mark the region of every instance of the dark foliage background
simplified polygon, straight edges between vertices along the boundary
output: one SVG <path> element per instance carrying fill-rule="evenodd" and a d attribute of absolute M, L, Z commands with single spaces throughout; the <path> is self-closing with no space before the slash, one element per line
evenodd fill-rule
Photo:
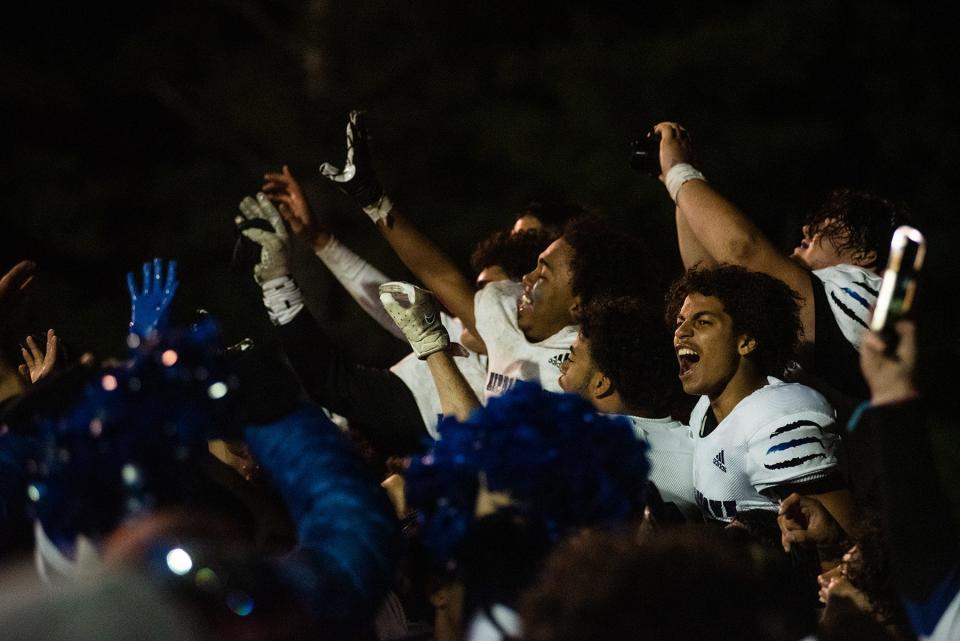
<path fill-rule="evenodd" d="M 670 3 L 451 2 L 351 0 L 175 0 L 163 3 L 52 3 L 7 9 L 0 49 L 4 135 L 4 209 L 0 269 L 25 256 L 38 260 L 41 275 L 31 297 L 3 331 L 8 346 L 28 332 L 53 327 L 72 345 L 104 355 L 122 353 L 128 307 L 123 274 L 154 255 L 179 259 L 182 285 L 176 313 L 182 318 L 199 306 L 217 314 L 230 341 L 246 336 L 270 342 L 269 327 L 251 278 L 228 272 L 236 202 L 259 189 L 261 173 L 287 162 L 306 185 L 315 204 L 341 239 L 393 276 L 409 277 L 360 212 L 317 176 L 320 161 L 342 162 L 345 114 L 355 106 L 368 109 L 377 166 L 388 192 L 464 265 L 473 243 L 533 199 L 574 199 L 603 208 L 621 227 L 644 237 L 661 259 L 679 268 L 670 203 L 659 183 L 629 171 L 627 143 L 661 119 L 679 119 L 694 133 L 710 180 L 743 207 L 786 250 L 798 241 L 798 219 L 834 185 L 861 186 L 910 203 L 932 243 L 924 300 L 931 385 L 947 381 L 958 354 L 954 298 L 958 132 L 953 60 L 957 22 L 952 6 L 881 1 Z M 318 316 L 362 360 L 383 366 L 405 351 L 364 317 L 303 251 L 297 273 Z"/>

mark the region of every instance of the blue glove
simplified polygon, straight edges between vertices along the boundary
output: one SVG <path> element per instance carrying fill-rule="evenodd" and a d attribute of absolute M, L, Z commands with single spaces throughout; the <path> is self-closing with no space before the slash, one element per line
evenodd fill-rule
<path fill-rule="evenodd" d="M 143 263 L 143 285 L 139 292 L 132 272 L 127 273 L 127 281 L 132 307 L 130 332 L 141 337 L 146 337 L 150 334 L 165 329 L 171 304 L 179 283 L 176 277 L 176 261 L 172 260 L 168 261 L 166 280 L 163 282 L 163 259 L 155 258 L 152 263 Z"/>

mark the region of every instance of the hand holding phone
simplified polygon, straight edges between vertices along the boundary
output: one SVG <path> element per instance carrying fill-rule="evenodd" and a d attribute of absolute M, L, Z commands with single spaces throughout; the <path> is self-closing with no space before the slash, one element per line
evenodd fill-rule
<path fill-rule="evenodd" d="M 923 264 L 926 251 L 926 242 L 923 234 L 913 227 L 904 225 L 896 229 L 892 238 L 888 263 L 884 273 L 878 298 L 870 322 L 870 329 L 880 334 L 887 343 L 889 351 L 895 350 L 897 335 L 893 328 L 897 321 L 909 315 L 916 297 L 917 279 Z"/>

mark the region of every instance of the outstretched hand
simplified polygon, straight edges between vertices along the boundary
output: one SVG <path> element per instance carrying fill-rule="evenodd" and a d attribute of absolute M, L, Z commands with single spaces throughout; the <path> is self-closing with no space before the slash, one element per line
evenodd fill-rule
<path fill-rule="evenodd" d="M 916 343 L 916 327 L 914 321 L 902 320 L 895 325 L 898 341 L 895 349 L 891 352 L 887 343 L 879 334 L 872 332 L 865 335 L 861 343 L 860 352 L 860 364 L 865 379 L 871 391 L 871 403 L 875 405 L 889 404 L 908 400 L 917 396 L 914 380 L 917 354 Z"/>
<path fill-rule="evenodd" d="M 264 193 L 260 192 L 255 198 L 245 197 L 239 205 L 241 214 L 235 218 L 235 222 L 243 235 L 261 246 L 260 260 L 254 267 L 254 279 L 261 285 L 269 281 L 289 274 L 288 246 L 288 234 L 280 214 Z"/>
<path fill-rule="evenodd" d="M 392 203 L 384 194 L 373 167 L 368 144 L 368 138 L 363 111 L 351 111 L 346 128 L 346 139 L 347 151 L 345 163 L 342 169 L 325 162 L 320 167 L 320 174 L 335 183 L 341 191 L 355 199 L 358 205 L 376 222 L 386 217 L 392 208 Z"/>
<path fill-rule="evenodd" d="M 415 286 L 409 283 L 396 281 L 382 284 L 379 288 L 381 303 L 407 339 L 414 351 L 422 361 L 435 352 L 451 350 L 454 355 L 466 355 L 465 350 L 459 344 L 451 343 L 446 329 L 442 323 L 433 294 L 427 290 Z"/>
<path fill-rule="evenodd" d="M 281 172 L 269 172 L 264 175 L 265 182 L 262 189 L 271 203 L 275 205 L 284 221 L 288 224 L 293 235 L 318 250 L 324 247 L 330 239 L 330 233 L 313 214 L 298 182 L 290 171 L 288 166 L 284 165 Z"/>
<path fill-rule="evenodd" d="M 176 275 L 176 260 L 170 260 L 167 265 L 166 278 L 163 277 L 163 259 L 155 258 L 152 263 L 144 263 L 142 268 L 143 278 L 142 287 L 138 288 L 132 271 L 127 274 L 127 283 L 131 301 L 131 310 L 130 332 L 142 337 L 146 337 L 154 332 L 163 331 L 166 327 L 171 304 L 179 284 Z"/>
<path fill-rule="evenodd" d="M 41 379 L 50 374 L 55 368 L 58 350 L 58 339 L 53 329 L 49 329 L 46 336 L 46 344 L 45 349 L 41 350 L 32 336 L 28 336 L 25 341 L 26 346 L 21 348 L 24 364 L 20 365 L 18 369 L 22 377 L 32 383 L 36 383 Z"/>
<path fill-rule="evenodd" d="M 21 296 L 33 281 L 36 265 L 32 261 L 22 260 L 4 274 L 0 279 L 0 317 L 10 312 Z"/>
<path fill-rule="evenodd" d="M 780 504 L 777 522 L 781 530 L 781 541 L 785 551 L 790 552 L 792 545 L 827 547 L 836 545 L 844 540 L 846 534 L 823 504 L 813 498 L 793 493 Z"/>

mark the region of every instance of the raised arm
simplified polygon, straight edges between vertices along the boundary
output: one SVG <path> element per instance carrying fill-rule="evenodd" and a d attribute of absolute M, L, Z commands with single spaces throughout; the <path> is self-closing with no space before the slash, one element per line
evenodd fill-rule
<path fill-rule="evenodd" d="M 676 221 L 678 245 L 682 261 L 685 269 L 689 269 L 698 266 L 709 269 L 717 267 L 719 263 L 706 250 L 696 237 L 680 208 L 676 206 Z"/>
<path fill-rule="evenodd" d="M 657 125 L 654 130 L 661 135 L 660 157 L 663 173 L 661 177 L 677 207 L 678 233 L 683 235 L 679 240 L 682 256 L 685 250 L 695 257 L 699 248 L 715 263 L 729 263 L 767 274 L 781 280 L 797 292 L 806 303 L 800 308 L 805 341 L 814 341 L 814 311 L 812 303 L 813 293 L 809 272 L 780 251 L 742 211 L 708 184 L 701 173 L 692 167 L 693 152 L 687 133 L 676 123 L 665 122 Z"/>
<path fill-rule="evenodd" d="M 324 162 L 320 173 L 337 185 L 343 192 L 352 197 L 377 226 L 381 233 L 403 262 L 420 281 L 426 285 L 452 314 L 458 317 L 469 330 L 476 331 L 473 305 L 474 291 L 468 280 L 442 250 L 395 208 L 389 198 L 384 194 L 372 166 L 367 140 L 367 135 L 362 112 L 353 111 L 347 125 L 347 158 L 342 170 Z"/>
<path fill-rule="evenodd" d="M 293 234 L 309 245 L 335 278 L 364 311 L 386 330 L 401 340 L 406 339 L 380 305 L 378 287 L 391 279 L 342 244 L 320 222 L 311 210 L 298 183 L 285 164 L 280 173 L 273 172 L 265 174 L 265 183 L 263 189 L 270 201 L 274 203 Z"/>
<path fill-rule="evenodd" d="M 391 282 L 380 287 L 380 296 L 383 306 L 406 336 L 418 357 L 427 362 L 436 386 L 443 414 L 456 416 L 460 420 L 465 420 L 474 409 L 480 407 L 480 403 L 472 389 L 453 360 L 454 355 L 465 355 L 463 348 L 455 343 L 451 343 L 446 330 L 440 320 L 438 311 L 430 292 L 404 282 Z"/>

